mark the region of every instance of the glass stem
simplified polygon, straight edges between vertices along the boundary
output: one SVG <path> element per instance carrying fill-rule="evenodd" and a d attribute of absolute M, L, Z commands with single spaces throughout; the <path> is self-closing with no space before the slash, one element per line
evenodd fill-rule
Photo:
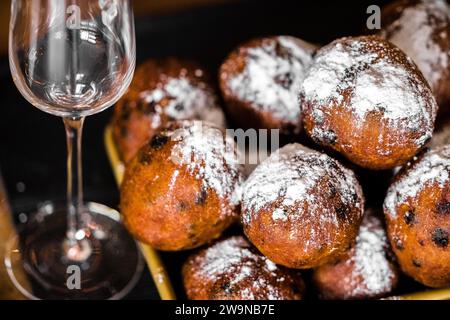
<path fill-rule="evenodd" d="M 82 164 L 82 156 L 81 152 L 82 142 L 82 136 L 84 121 L 84 117 L 76 118 L 63 118 L 65 127 L 67 143 L 67 228 L 66 241 L 64 244 L 67 259 L 74 261 L 84 261 L 89 257 L 91 252 L 89 243 L 86 239 L 86 235 L 84 232 L 83 218 L 84 214 L 83 195 Z"/>

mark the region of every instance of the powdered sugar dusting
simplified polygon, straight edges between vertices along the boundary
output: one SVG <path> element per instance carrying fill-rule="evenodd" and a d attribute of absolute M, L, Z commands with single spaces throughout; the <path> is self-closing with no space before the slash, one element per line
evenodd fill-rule
<path fill-rule="evenodd" d="M 266 266 L 268 270 L 274 272 L 272 271 L 276 271 L 278 267 L 277 267 L 275 263 L 274 263 L 268 259 L 266 259 Z"/>
<path fill-rule="evenodd" d="M 381 34 L 409 55 L 423 73 L 433 89 L 437 88 L 439 82 L 442 75 L 442 70 L 446 70 L 449 67 L 450 53 L 442 48 L 436 41 L 435 30 L 442 30 L 449 27 L 450 19 L 447 13 L 449 12 L 446 1 L 436 0 L 428 1 L 419 1 L 416 5 L 405 8 L 402 12 L 400 17 L 382 31 Z M 440 36 L 447 36 L 445 32 L 441 31 Z"/>
<path fill-rule="evenodd" d="M 140 94 L 140 98 L 148 104 L 154 105 L 156 113 L 153 117 L 151 125 L 155 129 L 161 125 L 162 121 L 160 115 L 163 114 L 175 120 L 196 119 L 208 122 L 220 128 L 225 128 L 225 118 L 222 110 L 218 105 L 216 95 L 202 83 L 193 83 L 186 77 L 174 78 L 166 78 L 167 83 L 152 90 L 144 91 Z"/>
<path fill-rule="evenodd" d="M 173 190 L 174 187 L 178 177 L 179 173 L 180 173 L 179 170 L 175 170 L 172 175 L 171 180 L 169 184 L 169 190 Z"/>
<path fill-rule="evenodd" d="M 242 236 L 235 236 L 219 242 L 206 249 L 202 254 L 197 255 L 191 263 L 195 266 L 195 277 L 201 279 L 207 279 L 211 281 L 225 280 L 229 289 L 240 288 L 239 293 L 242 299 L 252 300 L 257 299 L 279 300 L 283 297 L 279 289 L 275 286 L 269 283 L 267 277 L 278 279 L 276 282 L 281 283 L 285 281 L 285 277 L 279 277 L 280 269 L 272 262 L 262 255 L 257 253 L 251 249 L 251 245 Z M 241 285 L 245 281 L 250 284 L 251 288 L 246 288 Z"/>
<path fill-rule="evenodd" d="M 287 221 L 288 219 L 288 217 L 286 213 L 283 209 L 279 208 L 278 208 L 274 210 L 272 216 L 272 218 L 275 222 L 276 220 Z"/>
<path fill-rule="evenodd" d="M 412 164 L 411 167 L 404 168 L 405 172 L 401 172 L 397 179 L 389 188 L 385 199 L 384 206 L 385 212 L 391 216 L 391 218 L 396 218 L 397 214 L 397 208 L 403 204 L 407 203 L 408 199 L 415 198 L 427 185 L 436 184 L 442 188 L 445 184 L 450 182 L 450 146 L 444 146 L 444 147 L 431 151 L 426 154 L 420 159 Z"/>
<path fill-rule="evenodd" d="M 233 94 L 244 101 L 255 105 L 262 110 L 270 113 L 277 119 L 294 122 L 298 122 L 300 115 L 300 111 L 297 98 L 299 89 L 307 69 L 312 61 L 313 48 L 310 45 L 302 47 L 297 44 L 301 41 L 291 37 L 283 36 L 263 40 L 262 45 L 258 47 L 248 48 L 246 55 L 246 65 L 244 70 L 230 79 L 228 84 Z M 281 49 L 284 53 L 282 54 L 278 53 Z"/>
<path fill-rule="evenodd" d="M 380 220 L 375 216 L 367 215 L 364 219 L 357 237 L 354 256 L 352 256 L 351 262 L 354 263 L 355 276 L 361 276 L 363 280 L 362 285 L 356 285 L 352 295 L 371 295 L 375 296 L 392 290 L 392 283 L 396 276 L 386 256 L 386 250 L 388 250 L 388 243 L 386 235 Z"/>
<path fill-rule="evenodd" d="M 401 119 L 408 119 L 405 125 L 409 131 L 417 131 L 424 118 L 423 115 L 427 115 L 426 103 L 413 91 L 404 90 L 404 84 L 408 79 L 408 73 L 404 68 L 400 68 L 389 64 L 383 61 L 372 64 L 372 72 L 368 73 L 362 73 L 357 77 L 351 102 L 354 112 L 358 115 L 360 119 L 364 119 L 367 114 L 376 110 L 382 111 L 385 119 L 389 122 L 393 122 L 392 127 Z M 433 119 L 428 116 L 426 126 L 433 126 Z"/>
<path fill-rule="evenodd" d="M 325 154 L 317 152 L 297 144 L 290 144 L 280 149 L 259 165 L 244 184 L 242 205 L 243 209 L 243 222 L 248 223 L 265 207 L 276 204 L 272 215 L 273 221 L 300 220 L 307 217 L 301 216 L 301 212 L 290 210 L 292 206 L 306 202 L 310 212 L 314 211 L 317 205 L 317 200 L 314 194 L 318 193 L 319 184 L 324 177 L 328 177 L 332 186 L 344 205 L 363 209 L 361 191 L 353 173 Z M 323 213 L 320 218 L 327 222 L 338 224 L 335 212 Z M 311 230 L 311 238 L 314 238 L 314 230 Z"/>
<path fill-rule="evenodd" d="M 202 276 L 215 281 L 217 275 L 228 272 L 233 273 L 231 269 L 239 268 L 240 274 L 236 274 L 233 281 L 237 282 L 250 275 L 252 271 L 246 263 L 242 264 L 246 260 L 251 261 L 249 263 L 263 261 L 264 265 L 268 259 L 261 255 L 257 255 L 249 249 L 251 248 L 246 241 L 241 237 L 233 237 L 217 243 L 207 249 L 205 255 L 199 260 L 200 264 L 198 269 L 202 271 Z M 269 271 L 275 271 L 277 267 L 274 265 L 275 269 Z"/>
<path fill-rule="evenodd" d="M 234 141 L 225 139 L 223 132 L 200 121 L 180 121 L 180 127 L 173 131 L 166 132 L 176 144 L 173 146 L 170 161 L 186 167 L 187 171 L 198 179 L 202 181 L 204 190 L 210 189 L 214 190 L 218 197 L 222 199 L 228 199 L 234 204 L 238 204 L 240 197 L 240 186 L 242 181 L 241 170 L 234 146 Z"/>
<path fill-rule="evenodd" d="M 312 137 L 319 141 L 332 141 L 328 130 L 322 127 L 324 116 L 338 106 L 346 107 L 359 121 L 355 121 L 357 125 L 362 125 L 367 116 L 372 113 L 381 114 L 386 125 L 404 133 L 414 133 L 417 145 L 422 146 L 431 135 L 437 110 L 437 105 L 432 95 L 431 91 L 418 75 L 412 72 L 414 65 L 405 58 L 407 66 L 399 63 L 403 54 L 396 48 L 381 40 L 375 42 L 373 37 L 362 37 L 358 38 L 345 38 L 338 40 L 319 50 L 311 67 L 302 85 L 301 96 L 303 105 L 314 106 L 311 112 L 315 125 Z M 343 101 L 344 93 L 349 95 L 347 100 Z"/>

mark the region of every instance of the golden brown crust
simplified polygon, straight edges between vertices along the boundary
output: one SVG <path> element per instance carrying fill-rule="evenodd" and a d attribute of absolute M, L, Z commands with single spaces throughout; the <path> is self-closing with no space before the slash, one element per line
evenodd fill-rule
<path fill-rule="evenodd" d="M 402 170 L 396 177 L 388 192 L 384 205 L 389 237 L 394 251 L 401 267 L 404 272 L 425 285 L 432 287 L 442 287 L 450 285 L 450 248 L 449 244 L 450 228 L 450 147 L 447 146 L 427 153 Z"/>
<path fill-rule="evenodd" d="M 392 261 L 393 255 L 391 251 L 381 218 L 370 211 L 366 213 L 360 228 L 356 243 L 338 262 L 322 266 L 314 270 L 313 279 L 315 285 L 322 299 L 373 299 L 387 296 L 396 287 L 399 275 L 397 266 Z"/>
<path fill-rule="evenodd" d="M 207 73 L 202 67 L 193 62 L 172 58 L 148 60 L 137 68 L 133 81 L 127 93 L 120 99 L 115 108 L 112 123 L 113 136 L 123 160 L 127 163 L 147 141 L 161 128 L 171 121 L 176 120 L 202 120 L 210 122 L 221 128 L 225 128 L 225 121 L 223 113 L 218 104 L 218 99 L 214 91 Z"/>
<path fill-rule="evenodd" d="M 283 134 L 297 134 L 301 131 L 300 112 L 297 102 L 298 89 L 306 71 L 312 61 L 312 56 L 316 50 L 315 46 L 293 37 L 283 36 L 254 39 L 242 45 L 232 52 L 220 68 L 220 87 L 225 100 L 228 112 L 234 121 L 243 128 L 280 129 Z"/>
<path fill-rule="evenodd" d="M 363 212 L 364 202 L 361 189 L 353 173 L 328 156 L 294 144 L 285 146 L 257 167 L 244 184 L 242 204 L 242 221 L 245 233 L 253 244 L 265 255 L 273 261 L 287 267 L 303 269 L 315 267 L 333 261 L 350 248 L 356 237 Z"/>
<path fill-rule="evenodd" d="M 199 137 L 190 131 L 194 126 L 193 122 L 180 122 L 172 124 L 154 136 L 149 143 L 142 148 L 138 154 L 127 166 L 121 190 L 121 208 L 125 223 L 131 233 L 140 240 L 160 250 L 180 250 L 197 247 L 220 236 L 223 231 L 235 221 L 238 215 L 237 203 L 234 197 L 240 183 L 240 169 L 236 163 L 225 160 L 224 154 L 207 155 L 202 152 L 209 153 L 211 145 L 218 146 L 223 142 L 222 138 L 208 136 L 206 139 L 221 139 L 202 143 L 207 145 L 202 150 L 194 149 L 191 156 L 191 140 Z M 187 130 L 184 137 L 174 137 L 178 130 Z M 212 128 L 203 124 L 204 130 Z M 190 152 L 181 156 L 179 152 Z M 179 159 L 174 157 L 185 157 Z"/>
<path fill-rule="evenodd" d="M 304 284 L 299 273 L 276 265 L 261 254 L 242 236 L 235 236 L 218 242 L 190 256 L 183 267 L 183 280 L 188 298 L 192 300 L 299 300 L 303 298 Z"/>
<path fill-rule="evenodd" d="M 437 110 L 437 106 L 430 89 L 422 75 L 411 61 L 397 48 L 380 38 L 370 37 L 343 38 L 335 41 L 319 50 L 302 87 L 301 100 L 304 116 L 303 120 L 305 129 L 309 136 L 320 145 L 339 152 L 351 161 L 360 166 L 371 169 L 389 169 L 405 163 L 419 151 L 431 137 Z"/>

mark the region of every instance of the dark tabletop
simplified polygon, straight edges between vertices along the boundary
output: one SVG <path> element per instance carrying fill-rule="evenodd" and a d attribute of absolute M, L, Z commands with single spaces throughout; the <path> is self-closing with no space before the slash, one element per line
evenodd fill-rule
<path fill-rule="evenodd" d="M 363 0 L 355 1 L 286 1 L 282 0 L 268 1 L 243 1 L 217 7 L 197 9 L 169 15 L 149 17 L 136 21 L 138 53 L 138 63 L 151 57 L 180 56 L 197 60 L 215 72 L 225 57 L 237 44 L 256 36 L 283 34 L 293 35 L 314 43 L 327 43 L 340 36 L 362 34 L 367 16 L 366 11 L 368 5 L 384 3 L 388 1 Z M 31 106 L 20 96 L 11 79 L 7 58 L 0 59 L 0 165 L 15 214 L 35 208 L 39 201 L 64 199 L 66 174 L 65 163 L 65 139 L 62 121 Z M 84 171 L 86 200 L 91 200 L 116 207 L 118 203 L 118 193 L 105 152 L 103 141 L 103 131 L 111 116 L 112 109 L 87 119 L 84 138 Z M 128 298 L 141 299 L 159 299 L 158 295 L 148 273 L 145 273 L 136 289 L 130 294 Z M 164 254 L 164 260 L 173 278 L 176 289 L 181 294 L 179 266 L 185 254 Z"/>

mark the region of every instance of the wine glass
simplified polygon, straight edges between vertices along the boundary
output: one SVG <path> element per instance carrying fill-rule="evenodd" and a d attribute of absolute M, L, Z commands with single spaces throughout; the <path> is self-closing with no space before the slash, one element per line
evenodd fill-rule
<path fill-rule="evenodd" d="M 135 243 L 121 225 L 116 212 L 100 205 L 83 203 L 81 144 L 83 125 L 85 117 L 102 111 L 111 106 L 123 95 L 131 82 L 135 67 L 135 46 L 134 19 L 130 0 L 12 0 L 9 45 L 10 67 L 15 84 L 23 96 L 34 106 L 49 113 L 63 118 L 67 139 L 67 205 L 62 207 L 50 202 L 44 203 L 19 231 L 19 238 L 11 240 L 10 254 L 6 257 L 7 267 L 13 281 L 25 295 L 31 298 L 73 298 L 90 299 L 120 298 L 131 288 L 142 268 L 142 261 Z M 33 294 L 14 277 L 15 265 L 23 260 L 23 266 L 33 288 Z"/>

